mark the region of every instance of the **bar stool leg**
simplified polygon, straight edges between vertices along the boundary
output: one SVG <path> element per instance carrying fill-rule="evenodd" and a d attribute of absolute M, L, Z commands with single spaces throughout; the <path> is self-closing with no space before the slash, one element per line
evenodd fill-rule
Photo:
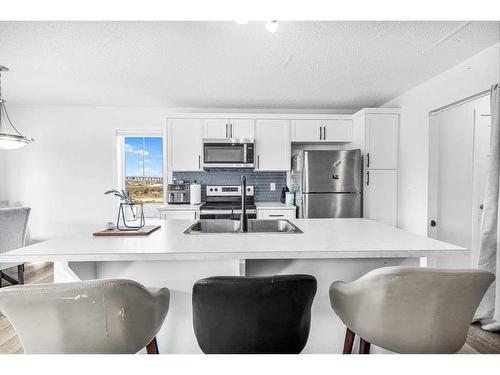
<path fill-rule="evenodd" d="M 156 337 L 154 337 L 150 343 L 146 346 L 146 349 L 148 354 L 159 354 L 159 352 Z"/>
<path fill-rule="evenodd" d="M 20 265 L 18 265 L 18 281 L 19 285 L 23 285 L 24 283 L 24 263 Z"/>
<path fill-rule="evenodd" d="M 344 340 L 343 354 L 352 354 L 352 350 L 355 336 L 355 333 L 352 331 L 347 327 L 346 326 L 345 342 Z"/>
<path fill-rule="evenodd" d="M 359 354 L 369 354 L 370 352 L 370 346 L 371 346 L 370 342 L 363 340 L 365 339 L 360 338 Z"/>

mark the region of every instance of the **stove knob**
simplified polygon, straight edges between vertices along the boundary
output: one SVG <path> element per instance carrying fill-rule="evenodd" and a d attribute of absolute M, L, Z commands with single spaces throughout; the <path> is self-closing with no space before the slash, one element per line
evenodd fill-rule
<path fill-rule="evenodd" d="M 218 190 L 218 188 L 213 188 L 215 189 L 213 190 L 217 192 Z"/>
<path fill-rule="evenodd" d="M 209 191 L 212 192 L 213 190 L 213 188 L 210 188 Z"/>

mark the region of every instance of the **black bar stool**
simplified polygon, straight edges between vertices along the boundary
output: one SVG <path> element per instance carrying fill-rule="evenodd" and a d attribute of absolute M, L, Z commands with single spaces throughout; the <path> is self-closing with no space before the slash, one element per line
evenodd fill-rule
<path fill-rule="evenodd" d="M 297 354 L 302 351 L 308 339 L 311 317 L 311 307 L 317 288 L 316 278 L 309 275 L 285 275 L 268 277 L 213 277 L 200 280 L 193 285 L 193 321 L 195 334 L 202 352 L 209 354 L 263 354 L 267 353 L 286 354 Z"/>

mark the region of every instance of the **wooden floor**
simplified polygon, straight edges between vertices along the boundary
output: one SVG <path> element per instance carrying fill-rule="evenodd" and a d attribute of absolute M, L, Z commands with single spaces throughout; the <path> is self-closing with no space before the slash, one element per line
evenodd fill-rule
<path fill-rule="evenodd" d="M 11 354 L 16 353 L 24 353 L 15 331 L 6 317 L 0 313 L 0 353 L 6 353 Z M 53 267 L 52 263 L 27 263 L 25 266 L 25 283 L 53 283 Z M 4 271 L 7 273 L 17 279 L 17 268 L 16 267 Z M 4 279 L 2 282 L 2 287 L 9 285 Z"/>
<path fill-rule="evenodd" d="M 481 329 L 479 325 L 473 323 L 469 330 L 468 336 L 465 346 L 458 352 L 461 354 L 500 354 L 500 333 L 488 332 Z M 13 354 L 24 353 L 16 334 L 8 319 L 0 313 L 0 354 Z M 53 265 L 50 263 L 28 263 L 25 269 L 25 283 L 49 283 L 53 282 Z M 14 268 L 10 270 L 6 270 L 7 273 L 17 278 L 17 270 Z M 3 286 L 8 286 L 7 282 L 3 280 Z"/>

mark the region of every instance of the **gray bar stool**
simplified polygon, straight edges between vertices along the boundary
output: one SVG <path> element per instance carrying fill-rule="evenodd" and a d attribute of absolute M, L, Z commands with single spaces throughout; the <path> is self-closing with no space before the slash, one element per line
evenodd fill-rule
<path fill-rule="evenodd" d="M 0 310 L 10 321 L 19 337 L 25 353 L 61 354 L 66 353 L 82 354 L 89 353 L 136 353 L 146 347 L 149 354 L 159 354 L 155 337 L 165 320 L 169 306 L 169 290 L 165 288 L 154 290 L 147 289 L 135 281 L 122 279 L 103 279 L 82 282 L 49 284 L 34 284 L 7 287 L 0 290 Z"/>
<path fill-rule="evenodd" d="M 472 318 L 485 292 L 495 278 L 492 273 L 480 270 L 467 270 L 437 269 L 413 267 L 386 267 L 372 271 L 352 282 L 335 281 L 330 287 L 331 307 L 347 327 L 343 354 L 351 354 L 355 335 L 360 336 L 360 354 L 369 354 L 371 343 L 397 353 L 455 353 L 464 345 Z"/>
<path fill-rule="evenodd" d="M 30 212 L 30 207 L 11 207 L 9 208 L 0 208 L 0 254 L 5 252 L 25 246 L 25 241 L 27 230 L 27 225 Z M 24 284 L 24 263 L 0 263 L 0 289 L 2 286 L 2 278 L 13 285 L 20 284 Z M 5 272 L 5 270 L 17 266 L 18 278 L 17 280 Z"/>
<path fill-rule="evenodd" d="M 301 352 L 308 339 L 311 317 L 311 307 L 316 291 L 316 279 L 309 275 L 283 275 L 268 277 L 214 277 L 197 281 L 193 288 L 193 314 L 194 330 L 199 346 L 204 353 L 221 354 L 249 354 L 284 353 L 297 354 Z"/>

